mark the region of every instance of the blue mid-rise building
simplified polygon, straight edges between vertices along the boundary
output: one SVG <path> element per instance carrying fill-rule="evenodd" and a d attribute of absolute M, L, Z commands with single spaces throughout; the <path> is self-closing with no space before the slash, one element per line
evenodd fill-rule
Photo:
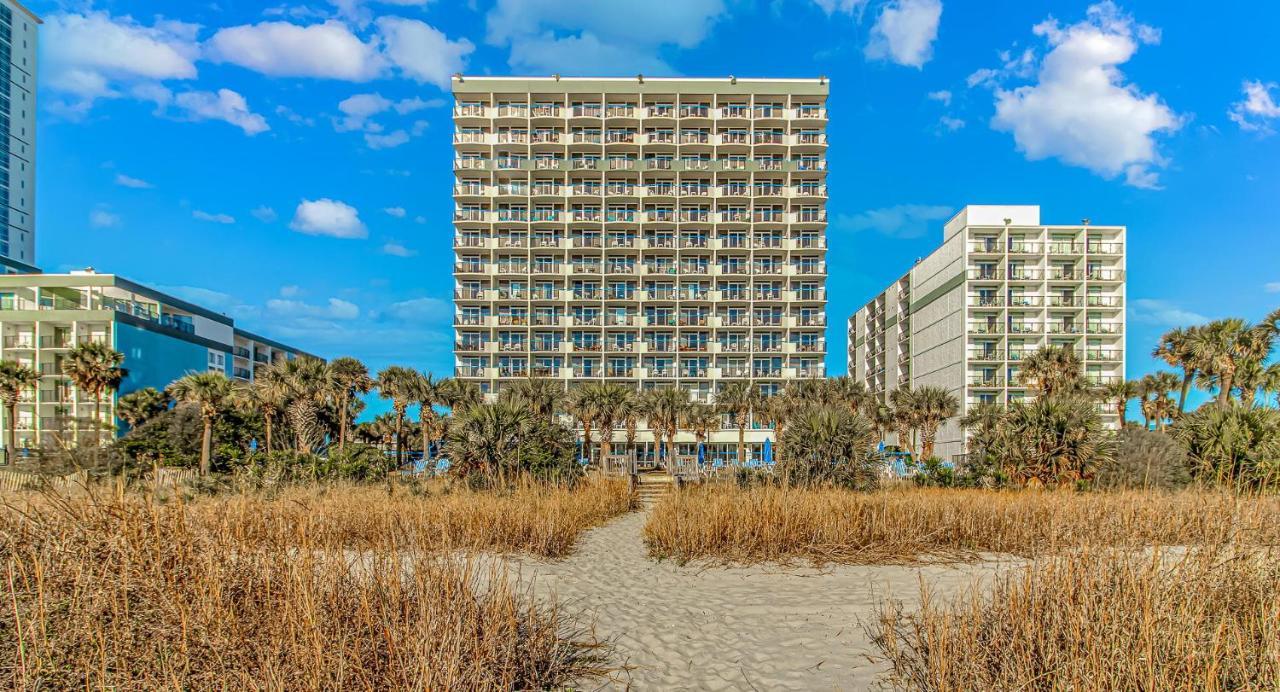
<path fill-rule="evenodd" d="M 185 374 L 210 370 L 225 373 L 229 378 L 251 381 L 257 370 L 274 362 L 310 354 L 236 327 L 232 318 L 115 275 L 88 270 L 66 274 L 0 274 L 0 359 L 14 361 L 32 368 L 42 376 L 39 387 L 20 396 L 15 423 L 5 418 L 0 424 L 0 444 L 8 444 L 8 426 L 16 423 L 17 449 L 73 444 L 91 429 L 122 429 L 114 414 L 117 397 L 148 387 L 162 389 Z M 107 344 L 123 354 L 128 374 L 117 391 L 99 402 L 76 388 L 62 370 L 69 350 L 90 340 Z M 102 423 L 94 423 L 95 410 Z"/>

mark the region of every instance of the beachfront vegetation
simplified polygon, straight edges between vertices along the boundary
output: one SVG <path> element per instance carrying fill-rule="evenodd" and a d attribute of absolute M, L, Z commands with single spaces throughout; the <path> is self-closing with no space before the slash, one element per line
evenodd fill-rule
<path fill-rule="evenodd" d="M 609 650 L 550 601 L 536 599 L 497 563 L 476 561 L 456 551 L 524 552 L 552 558 L 566 554 L 582 531 L 630 508 L 625 482 L 585 483 L 574 489 L 527 485 L 505 494 L 475 493 L 441 484 L 415 490 L 349 486 L 289 489 L 278 494 L 225 494 L 186 500 L 149 494 L 113 493 L 26 496 L 0 508 L 0 563 L 8 576 L 0 582 L 0 630 L 1 686 L 7 689 L 88 687 L 109 689 L 295 687 L 309 689 L 542 689 L 560 687 L 605 671 Z"/>

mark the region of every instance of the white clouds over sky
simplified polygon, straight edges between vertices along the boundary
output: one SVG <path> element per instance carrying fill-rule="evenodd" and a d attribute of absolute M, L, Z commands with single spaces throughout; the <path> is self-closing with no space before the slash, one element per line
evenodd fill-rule
<path fill-rule="evenodd" d="M 1264 83 L 1258 80 L 1244 81 L 1242 88 L 1244 98 L 1232 105 L 1228 112 L 1229 118 L 1243 130 L 1267 135 L 1274 134 L 1274 125 L 1280 118 L 1280 105 L 1276 104 L 1280 96 L 1280 87 L 1275 83 Z"/>
<path fill-rule="evenodd" d="M 1151 45 L 1159 42 L 1159 31 L 1137 23 L 1109 0 L 1089 7 L 1086 20 L 1065 27 L 1052 18 L 1034 26 L 1033 33 L 1045 40 L 1050 50 L 1041 63 L 1035 84 L 996 90 L 993 128 L 1011 133 L 1019 150 L 1030 160 L 1056 158 L 1108 178 L 1123 176 L 1128 185 L 1144 188 L 1159 188 L 1158 170 L 1167 163 L 1158 150 L 1157 136 L 1178 131 L 1185 119 L 1163 103 L 1157 94 L 1145 94 L 1135 85 L 1128 82 L 1118 66 L 1128 61 L 1142 44 Z"/>
<path fill-rule="evenodd" d="M 290 225 L 293 230 L 306 234 L 348 239 L 362 239 L 368 237 L 368 229 L 359 217 L 358 211 L 353 207 L 343 202 L 326 198 L 315 200 L 303 200 L 296 209 L 294 218 Z"/>
<path fill-rule="evenodd" d="M 874 25 L 864 52 L 868 58 L 889 60 L 900 65 L 921 68 L 932 58 L 934 41 L 937 37 L 939 24 L 943 9 L 941 0 L 892 0 L 883 6 Z"/>
<path fill-rule="evenodd" d="M 887 236 L 905 239 L 918 238 L 935 229 L 941 238 L 941 223 L 956 212 L 951 206 L 937 205 L 904 204 L 885 208 L 869 210 L 853 215 L 837 215 L 832 223 L 834 230 L 857 232 L 871 230 Z"/>

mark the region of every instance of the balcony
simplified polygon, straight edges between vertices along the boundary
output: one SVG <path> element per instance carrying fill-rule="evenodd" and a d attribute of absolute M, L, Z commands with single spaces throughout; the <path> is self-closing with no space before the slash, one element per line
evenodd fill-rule
<path fill-rule="evenodd" d="M 1005 383 L 1004 378 L 998 375 L 976 375 L 969 378 L 968 383 L 970 387 L 983 388 L 996 388 L 1003 387 Z"/>
<path fill-rule="evenodd" d="M 796 353 L 821 353 L 825 352 L 825 342 L 798 342 L 794 344 Z"/>
<path fill-rule="evenodd" d="M 1037 322 L 1022 322 L 1014 321 L 1009 323 L 1009 334 L 1036 334 L 1040 333 L 1042 329 L 1042 325 Z"/>
<path fill-rule="evenodd" d="M 1108 362 L 1120 362 L 1123 358 L 1123 352 L 1117 349 L 1087 349 L 1085 352 L 1085 360 Z"/>
<path fill-rule="evenodd" d="M 1087 278 L 1091 281 L 1116 282 L 1122 281 L 1125 273 L 1121 270 L 1109 269 L 1090 269 L 1087 273 Z"/>
<path fill-rule="evenodd" d="M 1004 351 L 999 349 L 980 349 L 969 351 L 968 356 L 969 360 L 980 362 L 997 362 L 1005 360 Z"/>
<path fill-rule="evenodd" d="M 1002 296 L 994 295 L 969 295 L 969 307 L 988 308 L 997 308 L 1004 306 L 1004 300 Z"/>
<path fill-rule="evenodd" d="M 1048 249 L 1049 254 L 1058 255 L 1075 255 L 1082 254 L 1084 250 L 1084 246 L 1080 243 L 1066 242 L 1049 242 Z"/>
<path fill-rule="evenodd" d="M 1082 333 L 1081 325 L 1073 323 L 1061 322 L 1054 322 L 1052 321 L 1047 324 L 1048 333 L 1061 335 L 1063 334 L 1074 335 Z"/>
<path fill-rule="evenodd" d="M 1004 332 L 1003 326 L 998 322 L 970 322 L 967 328 L 967 332 L 971 334 L 986 335 L 998 335 Z"/>
<path fill-rule="evenodd" d="M 1119 255 L 1123 253 L 1123 245 L 1120 243 L 1089 242 L 1085 245 L 1087 254 L 1102 255 Z"/>
<path fill-rule="evenodd" d="M 1117 335 L 1122 332 L 1120 323 L 1110 323 L 1088 322 L 1086 331 L 1088 334 L 1107 335 Z"/>
<path fill-rule="evenodd" d="M 779 378 L 782 376 L 782 372 L 781 368 L 767 367 L 756 367 L 751 370 L 754 378 Z"/>
<path fill-rule="evenodd" d="M 1004 272 L 999 269 L 969 269 L 967 275 L 969 280 L 988 281 L 999 281 L 1004 279 Z"/>

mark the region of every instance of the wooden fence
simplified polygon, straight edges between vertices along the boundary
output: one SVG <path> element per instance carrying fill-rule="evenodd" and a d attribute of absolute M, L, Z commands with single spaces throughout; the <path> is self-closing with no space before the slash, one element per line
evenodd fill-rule
<path fill-rule="evenodd" d="M 23 472 L 10 469 L 0 469 L 0 491 L 38 490 L 44 488 L 48 488 L 61 492 L 65 492 L 75 488 L 82 488 L 88 483 L 88 471 L 79 471 L 63 476 L 43 475 Z"/>

